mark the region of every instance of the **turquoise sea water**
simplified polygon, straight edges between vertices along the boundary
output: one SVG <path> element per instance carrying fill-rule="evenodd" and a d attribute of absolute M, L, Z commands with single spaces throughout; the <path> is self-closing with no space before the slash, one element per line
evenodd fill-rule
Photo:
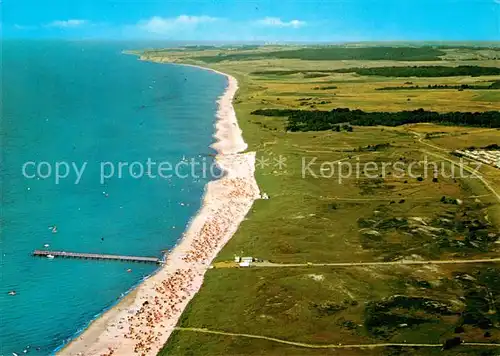
<path fill-rule="evenodd" d="M 82 252 L 90 252 L 161 257 L 161 250 L 173 247 L 191 218 L 199 208 L 205 184 L 210 178 L 131 178 L 127 167 L 121 179 L 114 177 L 100 184 L 100 162 L 141 162 L 145 168 L 148 157 L 153 162 L 167 161 L 173 164 L 192 157 L 210 162 L 217 98 L 224 90 L 226 79 L 214 73 L 188 67 L 140 62 L 133 56 L 120 54 L 123 49 L 145 47 L 141 44 L 43 41 L 4 41 L 2 50 L 1 175 L 1 275 L 0 294 L 1 318 L 0 327 L 1 355 L 21 354 L 29 345 L 28 354 L 48 355 L 105 309 L 116 303 L 120 296 L 155 270 L 155 266 L 129 263 L 35 258 L 30 255 L 34 249 L 44 249 L 44 244 L 50 244 L 49 249 Z M 50 163 L 53 169 L 57 161 L 80 166 L 88 162 L 78 185 L 74 171 L 56 185 L 54 176 L 45 179 L 25 178 L 22 172 L 23 164 L 29 161 Z M 32 165 L 26 172 L 31 176 L 37 172 Z M 48 228 L 57 224 L 57 234 Z M 17 292 L 16 296 L 7 295 L 12 290 Z"/>

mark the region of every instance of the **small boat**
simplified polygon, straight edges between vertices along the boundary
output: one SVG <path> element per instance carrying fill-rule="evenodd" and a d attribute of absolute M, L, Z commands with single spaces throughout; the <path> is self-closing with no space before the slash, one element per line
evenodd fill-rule
<path fill-rule="evenodd" d="M 49 247 L 49 244 L 44 244 L 45 249 L 46 248 Z"/>
<path fill-rule="evenodd" d="M 15 296 L 17 294 L 15 290 L 11 291 L 10 292 L 9 290 L 8 295 Z"/>
<path fill-rule="evenodd" d="M 48 254 L 47 257 L 49 259 L 54 259 L 55 256 L 51 254 Z"/>

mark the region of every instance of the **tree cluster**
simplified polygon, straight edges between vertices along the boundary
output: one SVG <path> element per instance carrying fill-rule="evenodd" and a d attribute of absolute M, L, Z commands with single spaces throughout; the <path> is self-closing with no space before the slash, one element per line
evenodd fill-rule
<path fill-rule="evenodd" d="M 437 84 L 433 85 L 421 86 L 417 85 L 413 86 L 405 86 L 387 87 L 377 88 L 376 90 L 386 91 L 397 90 L 419 90 L 452 89 L 464 90 L 467 89 L 479 90 L 483 89 L 485 90 L 496 89 L 500 89 L 500 81 L 496 81 L 490 85 L 471 85 L 467 84 L 455 85 L 443 85 Z"/>
<path fill-rule="evenodd" d="M 316 110 L 312 111 L 289 109 L 261 109 L 251 112 L 254 115 L 284 117 L 288 117 L 287 130 L 292 132 L 301 131 L 319 131 L 330 130 L 337 131 L 338 125 L 375 126 L 397 126 L 406 124 L 421 123 L 431 123 L 447 125 L 500 128 L 500 111 L 476 112 L 457 112 L 441 113 L 420 109 L 411 111 L 391 112 L 365 112 L 361 110 L 351 110 L 347 108 L 337 108 L 330 111 L 326 111 Z"/>
<path fill-rule="evenodd" d="M 441 66 L 410 66 L 402 67 L 398 66 L 386 67 L 358 68 L 360 67 L 351 68 L 347 68 L 335 70 L 338 73 L 355 73 L 366 76 L 370 75 L 392 77 L 438 77 L 461 76 L 473 76 L 473 77 L 489 75 L 500 75 L 500 67 L 487 67 L 467 65 L 462 65 L 457 67 Z"/>

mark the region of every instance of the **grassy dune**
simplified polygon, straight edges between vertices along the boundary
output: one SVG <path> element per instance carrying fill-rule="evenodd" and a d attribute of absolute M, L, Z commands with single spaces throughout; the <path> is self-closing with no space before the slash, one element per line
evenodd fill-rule
<path fill-rule="evenodd" d="M 333 73 L 325 71 L 351 67 L 462 65 L 495 66 L 496 50 L 465 48 L 442 48 L 439 61 L 410 61 L 361 59 L 351 60 L 314 60 L 291 58 L 290 52 L 279 56 L 261 53 L 279 51 L 280 47 L 235 49 L 215 49 L 145 52 L 142 58 L 162 62 L 178 62 L 202 65 L 233 74 L 241 85 L 234 105 L 250 151 L 257 151 L 258 163 L 256 175 L 261 190 L 271 198 L 257 201 L 246 220 L 217 258 L 216 266 L 229 266 L 235 255 L 247 255 L 277 263 L 396 261 L 403 259 L 472 259 L 499 256 L 500 202 L 479 179 L 437 177 L 418 166 L 413 172 L 423 178 L 395 177 L 395 169 L 389 165 L 382 177 L 343 177 L 336 171 L 322 177 L 303 173 L 304 162 L 315 161 L 310 167 L 318 176 L 322 167 L 338 167 L 338 162 L 363 165 L 371 161 L 379 164 L 401 162 L 405 164 L 426 159 L 458 174 L 459 159 L 450 154 L 453 150 L 473 146 L 480 147 L 500 142 L 500 130 L 419 124 L 396 127 L 354 127 L 353 132 L 286 132 L 286 118 L 250 115 L 253 110 L 268 108 L 329 109 L 345 107 L 367 111 L 393 111 L 423 109 L 441 112 L 460 111 L 480 112 L 500 109 L 496 90 L 421 90 L 376 91 L 379 87 L 411 85 L 485 85 L 500 80 L 500 76 L 411 78 L 364 76 L 353 73 Z M 257 335 L 313 344 L 352 344 L 392 342 L 441 343 L 453 337 L 479 342 L 500 342 L 500 298 L 499 281 L 494 276 L 500 274 L 500 264 L 440 265 L 336 268 L 328 267 L 282 268 L 216 268 L 209 271 L 204 285 L 184 314 L 178 326 Z M 352 355 L 496 355 L 498 348 L 462 346 L 450 350 L 402 348 L 323 350 L 308 349 L 260 339 L 176 331 L 160 355 L 325 355 L 333 354 Z M 479 173 L 500 193 L 500 170 L 483 165 Z M 288 75 L 254 74 L 271 70 L 298 71 Z M 225 57 L 223 61 L 202 62 L 200 56 Z M 425 307 L 418 298 L 444 308 L 439 310 Z M 321 77 L 306 75 L 311 70 L 323 70 Z"/>

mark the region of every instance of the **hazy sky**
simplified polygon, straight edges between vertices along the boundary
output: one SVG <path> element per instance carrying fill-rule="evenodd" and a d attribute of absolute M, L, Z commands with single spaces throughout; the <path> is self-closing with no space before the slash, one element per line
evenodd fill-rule
<path fill-rule="evenodd" d="M 264 1 L 242 0 L 18 0 L 0 0 L 2 9 L 1 24 L 2 38 L 57 38 L 148 39 L 222 41 L 336 41 L 396 40 L 500 40 L 500 0 L 299 0 L 272 0 Z"/>

